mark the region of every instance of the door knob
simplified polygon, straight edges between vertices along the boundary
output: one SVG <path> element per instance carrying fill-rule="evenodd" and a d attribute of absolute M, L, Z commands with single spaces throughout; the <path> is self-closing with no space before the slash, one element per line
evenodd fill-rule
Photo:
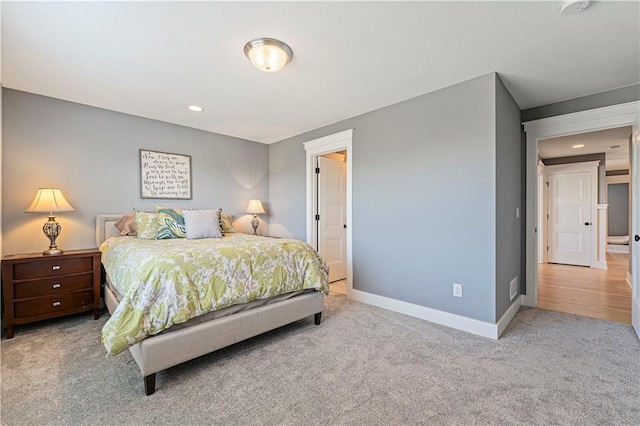
<path fill-rule="evenodd" d="M 589 226 L 591 225 L 591 222 L 585 222 L 584 225 Z"/>
<path fill-rule="evenodd" d="M 634 239 L 636 242 L 640 241 L 640 237 L 639 235 L 635 235 L 634 238 Z"/>

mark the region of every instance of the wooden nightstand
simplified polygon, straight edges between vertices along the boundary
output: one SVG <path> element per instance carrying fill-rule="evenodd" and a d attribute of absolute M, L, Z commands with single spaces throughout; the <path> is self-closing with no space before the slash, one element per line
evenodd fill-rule
<path fill-rule="evenodd" d="M 4 299 L 5 322 L 8 340 L 14 337 L 14 325 L 18 325 L 70 314 L 93 310 L 95 320 L 99 318 L 101 263 L 101 253 L 97 248 L 87 250 L 69 250 L 58 256 L 45 256 L 41 254 L 22 254 L 5 256 L 2 261 L 2 287 Z"/>

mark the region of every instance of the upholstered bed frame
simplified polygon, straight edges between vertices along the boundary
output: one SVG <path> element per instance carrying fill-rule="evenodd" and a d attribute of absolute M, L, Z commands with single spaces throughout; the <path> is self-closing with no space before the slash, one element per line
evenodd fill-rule
<path fill-rule="evenodd" d="M 129 349 L 142 373 L 146 396 L 155 393 L 156 373 L 165 369 L 247 339 L 299 320 L 314 314 L 316 326 L 320 324 L 323 305 L 323 294 L 319 292 L 310 292 L 260 307 L 244 311 L 173 331 L 152 336 L 133 346 Z M 114 224 L 123 214 L 117 215 L 97 215 L 96 220 L 96 242 L 99 247 L 104 240 L 119 233 Z M 113 313 L 119 301 L 109 287 L 105 285 L 105 303 L 109 312 Z"/>

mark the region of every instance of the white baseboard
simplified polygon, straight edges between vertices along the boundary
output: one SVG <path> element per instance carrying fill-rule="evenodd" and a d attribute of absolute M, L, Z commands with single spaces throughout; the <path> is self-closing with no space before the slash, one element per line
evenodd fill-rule
<path fill-rule="evenodd" d="M 632 276 L 630 272 L 628 271 L 626 271 L 626 281 L 630 288 L 632 288 Z"/>
<path fill-rule="evenodd" d="M 635 330 L 636 334 L 640 337 L 640 299 L 637 297 L 633 297 L 632 300 L 633 307 L 632 308 L 632 325 Z"/>
<path fill-rule="evenodd" d="M 599 269 L 608 269 L 607 262 L 605 261 L 596 261 L 598 262 L 594 262 L 594 264 L 590 267 L 594 268 Z"/>
<path fill-rule="evenodd" d="M 497 324 L 493 324 L 446 312 L 390 298 L 352 289 L 347 296 L 353 299 L 353 300 L 421 319 L 492 339 L 498 339 L 501 334 L 517 312 L 521 305 L 520 295 L 503 316 Z"/>
<path fill-rule="evenodd" d="M 522 305 L 522 296 L 518 295 L 506 312 L 501 317 L 497 324 L 497 337 L 499 338 L 517 313 Z"/>
<path fill-rule="evenodd" d="M 522 306 L 535 307 L 537 307 L 537 299 L 534 299 L 533 295 L 529 294 L 527 295 L 521 295 L 520 297 Z"/>

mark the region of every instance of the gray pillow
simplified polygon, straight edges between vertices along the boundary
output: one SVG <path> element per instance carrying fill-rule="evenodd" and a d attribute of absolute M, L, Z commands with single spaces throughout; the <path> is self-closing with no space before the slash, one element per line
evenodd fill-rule
<path fill-rule="evenodd" d="M 187 239 L 217 238 L 221 238 L 222 234 L 219 225 L 220 218 L 218 210 L 184 210 L 182 211 L 184 219 Z"/>

